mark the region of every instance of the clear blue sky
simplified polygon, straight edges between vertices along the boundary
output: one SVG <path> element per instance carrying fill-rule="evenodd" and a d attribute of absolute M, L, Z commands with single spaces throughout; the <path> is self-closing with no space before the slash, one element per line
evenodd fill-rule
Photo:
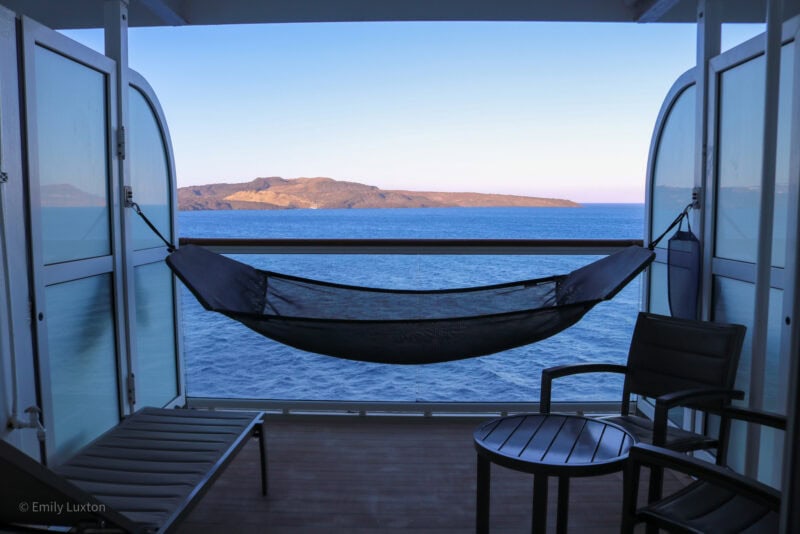
<path fill-rule="evenodd" d="M 220 182 L 240 182 L 263 176 L 301 177 L 324 176 L 392 189 L 495 192 L 567 198 L 581 202 L 643 202 L 646 162 L 653 126 L 665 94 L 678 76 L 694 64 L 695 29 L 692 25 L 543 23 L 334 23 L 131 29 L 129 40 L 130 65 L 151 83 L 159 97 L 171 130 L 179 186 Z M 725 26 L 724 48 L 758 33 L 758 26 Z M 64 33 L 102 51 L 101 31 L 72 31 Z"/>

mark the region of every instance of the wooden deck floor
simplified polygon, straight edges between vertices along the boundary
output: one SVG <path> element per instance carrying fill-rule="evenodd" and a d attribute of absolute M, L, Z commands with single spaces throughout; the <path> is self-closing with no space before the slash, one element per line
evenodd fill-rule
<path fill-rule="evenodd" d="M 257 441 L 249 443 L 184 522 L 180 533 L 354 533 L 474 533 L 476 463 L 471 434 L 479 423 L 478 419 L 329 416 L 322 417 L 282 416 L 270 420 L 267 432 L 270 492 L 266 499 L 260 495 Z M 571 480 L 569 532 L 608 533 L 619 531 L 622 487 L 621 472 L 611 475 Z M 493 534 L 531 531 L 532 476 L 492 466 L 491 521 Z M 551 482 L 548 527 L 554 530 L 556 486 Z M 678 485 L 684 482 L 668 475 L 668 485 Z"/>

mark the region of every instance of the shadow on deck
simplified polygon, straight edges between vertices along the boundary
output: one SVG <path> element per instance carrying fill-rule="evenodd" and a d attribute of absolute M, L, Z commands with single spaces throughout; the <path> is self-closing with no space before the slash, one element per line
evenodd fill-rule
<path fill-rule="evenodd" d="M 260 493 L 257 441 L 248 444 L 183 523 L 181 534 L 226 532 L 249 533 L 377 533 L 390 532 L 433 533 L 474 533 L 476 477 L 476 458 L 471 433 L 483 419 L 332 416 L 309 417 L 292 415 L 271 417 L 267 429 L 270 494 L 263 498 Z M 623 475 L 617 473 L 600 477 L 572 479 L 569 522 L 570 532 L 610 533 L 619 531 Z M 492 465 L 491 521 L 492 533 L 530 532 L 532 500 L 532 476 Z M 554 530 L 556 485 L 552 479 L 549 498 L 548 530 Z M 667 473 L 666 487 L 680 486 L 684 482 Z"/>

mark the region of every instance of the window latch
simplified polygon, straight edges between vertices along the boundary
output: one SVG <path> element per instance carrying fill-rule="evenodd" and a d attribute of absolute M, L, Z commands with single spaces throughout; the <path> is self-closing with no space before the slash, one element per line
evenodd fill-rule
<path fill-rule="evenodd" d="M 125 208 L 133 207 L 133 192 L 131 186 L 123 186 L 122 190 L 123 192 L 123 204 Z"/>

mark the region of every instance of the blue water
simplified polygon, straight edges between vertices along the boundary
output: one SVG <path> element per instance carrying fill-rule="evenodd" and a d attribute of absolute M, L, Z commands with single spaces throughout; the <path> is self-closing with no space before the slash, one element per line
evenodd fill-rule
<path fill-rule="evenodd" d="M 575 326 L 555 336 L 535 344 L 484 357 L 433 365 L 401 366 L 353 362 L 305 352 L 278 344 L 223 316 L 204 311 L 187 290 L 182 290 L 183 326 L 188 394 L 192 396 L 318 400 L 421 401 L 538 401 L 541 369 L 552 365 L 597 361 L 623 363 L 639 304 L 641 287 L 637 279 L 610 302 L 601 303 Z M 643 233 L 643 205 L 590 204 L 580 208 L 459 208 L 180 212 L 179 219 L 180 236 L 255 238 L 497 238 L 562 239 L 641 238 Z M 480 285 L 566 273 L 597 258 L 586 256 L 244 255 L 235 257 L 260 268 L 343 283 L 379 287 L 431 289 Z M 590 376 L 564 379 L 554 390 L 555 400 L 602 400 L 619 398 L 622 383 L 614 377 Z"/>

